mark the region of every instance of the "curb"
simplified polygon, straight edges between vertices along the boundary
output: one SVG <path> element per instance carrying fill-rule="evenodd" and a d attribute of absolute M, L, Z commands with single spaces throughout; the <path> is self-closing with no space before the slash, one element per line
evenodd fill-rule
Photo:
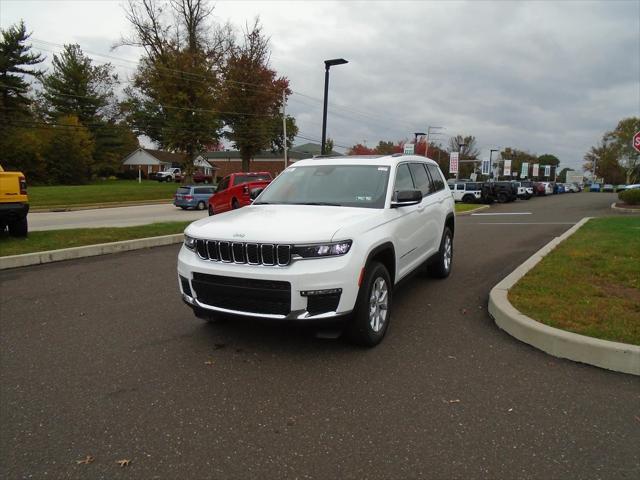
<path fill-rule="evenodd" d="M 490 208 L 490 205 L 483 205 L 474 209 L 465 211 L 463 212 L 456 212 L 455 215 L 458 216 L 470 215 L 471 214 L 479 211 L 482 210 Z"/>
<path fill-rule="evenodd" d="M 62 212 L 94 209 L 112 208 L 132 206 L 159 205 L 157 204 L 172 204 L 173 199 L 163 199 L 161 200 L 149 200 L 120 202 L 112 202 L 93 204 L 65 205 L 56 205 L 45 207 L 36 207 L 30 208 L 29 213 Z"/>
<path fill-rule="evenodd" d="M 107 243 L 84 246 L 40 252 L 0 257 L 0 270 L 36 265 L 80 258 L 116 253 L 147 248 L 181 243 L 184 237 L 182 233 L 162 236 L 144 238 Z"/>
<path fill-rule="evenodd" d="M 497 326 L 519 340 L 558 358 L 564 358 L 611 370 L 640 376 L 640 346 L 598 339 L 551 327 L 536 321 L 518 311 L 508 300 L 508 291 L 530 270 L 563 241 L 569 237 L 591 218 L 587 216 L 562 235 L 553 239 L 495 286 L 490 292 L 488 309 Z"/>
<path fill-rule="evenodd" d="M 611 209 L 623 213 L 633 213 L 638 214 L 640 213 L 640 209 L 633 209 L 629 208 L 617 207 L 616 204 L 618 202 L 615 202 L 611 204 Z"/>

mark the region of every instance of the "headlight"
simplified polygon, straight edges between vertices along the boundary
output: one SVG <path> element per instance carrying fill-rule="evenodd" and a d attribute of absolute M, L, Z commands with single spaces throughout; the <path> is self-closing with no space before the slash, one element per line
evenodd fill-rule
<path fill-rule="evenodd" d="M 196 239 L 185 234 L 184 237 L 184 246 L 190 250 L 194 250 L 196 245 Z"/>
<path fill-rule="evenodd" d="M 339 242 L 323 244 L 307 245 L 294 245 L 292 252 L 294 256 L 298 256 L 302 258 L 313 258 L 335 256 L 339 256 L 348 253 L 352 244 L 352 240 L 348 240 Z"/>

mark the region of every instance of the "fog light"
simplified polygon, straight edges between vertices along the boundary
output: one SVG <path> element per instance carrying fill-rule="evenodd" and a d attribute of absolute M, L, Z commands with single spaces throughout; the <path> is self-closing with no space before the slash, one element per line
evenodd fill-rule
<path fill-rule="evenodd" d="M 313 296 L 330 295 L 341 294 L 343 289 L 339 288 L 334 288 L 336 289 L 332 289 L 314 290 L 302 291 L 299 293 L 304 297 Z"/>

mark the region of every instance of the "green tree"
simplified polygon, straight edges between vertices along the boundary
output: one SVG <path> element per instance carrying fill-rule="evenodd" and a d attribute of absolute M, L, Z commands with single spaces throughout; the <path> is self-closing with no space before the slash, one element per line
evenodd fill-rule
<path fill-rule="evenodd" d="M 115 118 L 115 100 L 114 87 L 117 82 L 117 75 L 113 73 L 113 68 L 110 64 L 100 65 L 94 65 L 91 59 L 83 53 L 79 45 L 65 45 L 63 51 L 58 55 L 54 55 L 52 64 L 53 70 L 50 74 L 44 76 L 42 83 L 44 90 L 43 94 L 45 107 L 50 118 L 55 119 L 61 116 L 73 115 L 79 119 L 82 124 L 89 127 L 104 120 L 109 120 Z"/>
<path fill-rule="evenodd" d="M 93 129 L 95 145 L 93 156 L 92 173 L 101 177 L 106 177 L 114 175 L 121 170 L 122 162 L 123 158 L 139 147 L 139 143 L 136 136 L 125 124 L 110 122 L 106 122 Z"/>
<path fill-rule="evenodd" d="M 558 173 L 557 180 L 558 181 L 562 183 L 565 183 L 566 181 L 567 173 L 570 171 L 574 171 L 574 169 L 566 168 L 564 168 Z"/>
<path fill-rule="evenodd" d="M 133 79 L 133 85 L 126 89 L 127 98 L 122 105 L 127 120 L 136 133 L 146 135 L 159 144 L 161 148 L 184 153 L 187 160 L 183 166 L 186 174 L 182 181 L 190 181 L 196 155 L 208 146 L 219 142 L 221 129 L 223 125 L 219 110 L 225 57 L 231 45 L 230 29 L 214 25 L 208 20 L 213 10 L 205 0 L 172 0 L 167 12 L 153 0 L 130 1 L 126 16 L 133 29 L 133 37 L 121 39 L 120 45 L 130 45 L 144 48 L 144 53 Z"/>
<path fill-rule="evenodd" d="M 90 179 L 92 156 L 94 145 L 92 136 L 87 128 L 82 125 L 76 116 L 62 116 L 51 128 L 51 138 L 43 152 L 49 177 L 49 183 L 62 184 L 84 184 Z"/>
<path fill-rule="evenodd" d="M 560 163 L 560 161 L 555 155 L 549 154 L 544 154 L 537 157 L 537 163 L 541 164 L 542 165 L 549 165 L 557 167 Z"/>
<path fill-rule="evenodd" d="M 16 25 L 12 26 L 5 30 L 0 30 L 0 136 L 5 134 L 4 130 L 8 127 L 11 120 L 16 121 L 16 125 L 20 125 L 31 116 L 29 110 L 32 100 L 29 95 L 29 85 L 24 77 L 39 77 L 43 72 L 32 67 L 42 62 L 44 58 L 39 54 L 31 53 L 31 46 L 26 44 L 30 36 L 26 31 L 25 23 L 21 21 Z"/>
<path fill-rule="evenodd" d="M 605 134 L 603 141 L 609 144 L 614 150 L 617 157 L 618 163 L 624 171 L 626 184 L 636 183 L 640 175 L 640 153 L 633 148 L 632 141 L 634 134 L 640 130 L 640 117 L 629 117 L 620 121 L 614 130 Z"/>
<path fill-rule="evenodd" d="M 264 35 L 257 19 L 251 30 L 244 33 L 243 43 L 232 48 L 226 67 L 225 84 L 224 120 L 230 131 L 225 135 L 241 153 L 243 171 L 248 171 L 250 167 L 250 159 L 263 150 L 283 151 L 285 139 L 282 124 L 282 103 L 292 93 L 289 87 L 289 81 L 284 77 L 278 77 L 275 71 L 269 67 L 269 40 Z M 291 146 L 298 129 L 293 118 L 287 115 L 287 146 Z"/>
<path fill-rule="evenodd" d="M 623 183 L 625 176 L 625 172 L 618 162 L 618 153 L 614 147 L 603 139 L 598 145 L 591 147 L 584 157 L 585 163 L 583 167 L 586 171 L 592 172 L 594 178 L 604 178 L 605 182 L 610 183 Z"/>

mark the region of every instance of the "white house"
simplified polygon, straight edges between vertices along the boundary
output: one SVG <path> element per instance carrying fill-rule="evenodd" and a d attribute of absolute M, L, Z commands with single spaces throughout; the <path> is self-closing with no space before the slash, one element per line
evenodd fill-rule
<path fill-rule="evenodd" d="M 158 172 L 174 166 L 181 166 L 185 159 L 185 155 L 181 154 L 151 149 L 139 148 L 125 157 L 123 161 L 123 165 L 125 169 L 134 170 L 140 169 L 147 174 Z M 196 169 L 207 175 L 214 175 L 216 167 L 200 156 L 194 162 Z"/>

